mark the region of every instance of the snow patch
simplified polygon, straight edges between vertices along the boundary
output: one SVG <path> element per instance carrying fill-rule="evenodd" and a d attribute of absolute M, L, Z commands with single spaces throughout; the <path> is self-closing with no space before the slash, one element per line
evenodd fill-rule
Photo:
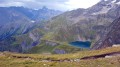
<path fill-rule="evenodd" d="M 35 23 L 36 22 L 32 20 L 31 23 Z"/>
<path fill-rule="evenodd" d="M 105 0 L 103 1 L 107 1 L 109 0 Z"/>
<path fill-rule="evenodd" d="M 120 5 L 120 2 L 115 3 L 119 5 Z"/>
<path fill-rule="evenodd" d="M 101 10 L 101 11 L 94 13 L 91 15 L 95 15 L 107 13 L 111 8 L 105 7 L 104 6 Z"/>
<path fill-rule="evenodd" d="M 114 3 L 118 0 L 114 0 L 110 3 Z"/>

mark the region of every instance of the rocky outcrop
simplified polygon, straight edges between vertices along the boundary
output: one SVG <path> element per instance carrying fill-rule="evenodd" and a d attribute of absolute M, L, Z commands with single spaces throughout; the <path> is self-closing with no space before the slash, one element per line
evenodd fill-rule
<path fill-rule="evenodd" d="M 56 50 L 55 48 L 54 53 L 59 54 L 65 54 L 67 52 L 65 50 L 57 49 Z"/>
<path fill-rule="evenodd" d="M 114 44 L 120 44 L 120 16 L 118 19 L 114 20 L 108 28 L 107 27 L 103 35 L 99 41 L 91 48 L 93 49 L 99 49 L 103 48 L 110 47 Z"/>
<path fill-rule="evenodd" d="M 46 45 L 53 46 L 58 46 L 59 44 L 60 43 L 49 41 L 44 41 Z"/>

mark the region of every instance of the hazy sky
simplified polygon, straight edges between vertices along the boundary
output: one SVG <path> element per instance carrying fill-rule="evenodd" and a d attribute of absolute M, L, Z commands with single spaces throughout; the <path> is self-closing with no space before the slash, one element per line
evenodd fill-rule
<path fill-rule="evenodd" d="M 90 7 L 100 1 L 101 0 L 0 0 L 0 5 L 1 7 L 16 6 L 23 6 L 31 8 L 38 9 L 42 7 L 43 6 L 45 6 L 52 9 L 61 10 L 70 10 L 80 8 L 86 8 Z"/>

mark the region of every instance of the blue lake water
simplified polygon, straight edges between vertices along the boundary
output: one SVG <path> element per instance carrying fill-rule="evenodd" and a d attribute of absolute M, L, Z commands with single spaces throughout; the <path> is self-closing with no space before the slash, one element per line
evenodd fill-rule
<path fill-rule="evenodd" d="M 69 44 L 76 47 L 81 48 L 85 48 L 89 49 L 91 45 L 91 42 L 87 41 L 73 41 L 75 42 L 70 42 Z"/>

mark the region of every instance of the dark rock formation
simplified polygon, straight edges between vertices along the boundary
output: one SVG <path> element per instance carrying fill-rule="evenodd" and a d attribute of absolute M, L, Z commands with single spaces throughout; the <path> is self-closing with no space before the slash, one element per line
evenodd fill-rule
<path fill-rule="evenodd" d="M 93 59 L 104 58 L 115 56 L 119 55 L 120 53 L 120 52 L 113 52 L 109 53 L 103 54 L 98 55 L 85 57 L 81 58 L 81 60 Z"/>
<path fill-rule="evenodd" d="M 103 35 L 99 41 L 91 48 L 93 49 L 99 49 L 103 48 L 110 47 L 114 44 L 120 44 L 120 16 L 118 19 L 114 20 L 108 28 L 107 27 Z"/>
<path fill-rule="evenodd" d="M 56 48 L 54 52 L 57 54 L 64 54 L 67 53 L 63 50 L 57 49 Z"/>

